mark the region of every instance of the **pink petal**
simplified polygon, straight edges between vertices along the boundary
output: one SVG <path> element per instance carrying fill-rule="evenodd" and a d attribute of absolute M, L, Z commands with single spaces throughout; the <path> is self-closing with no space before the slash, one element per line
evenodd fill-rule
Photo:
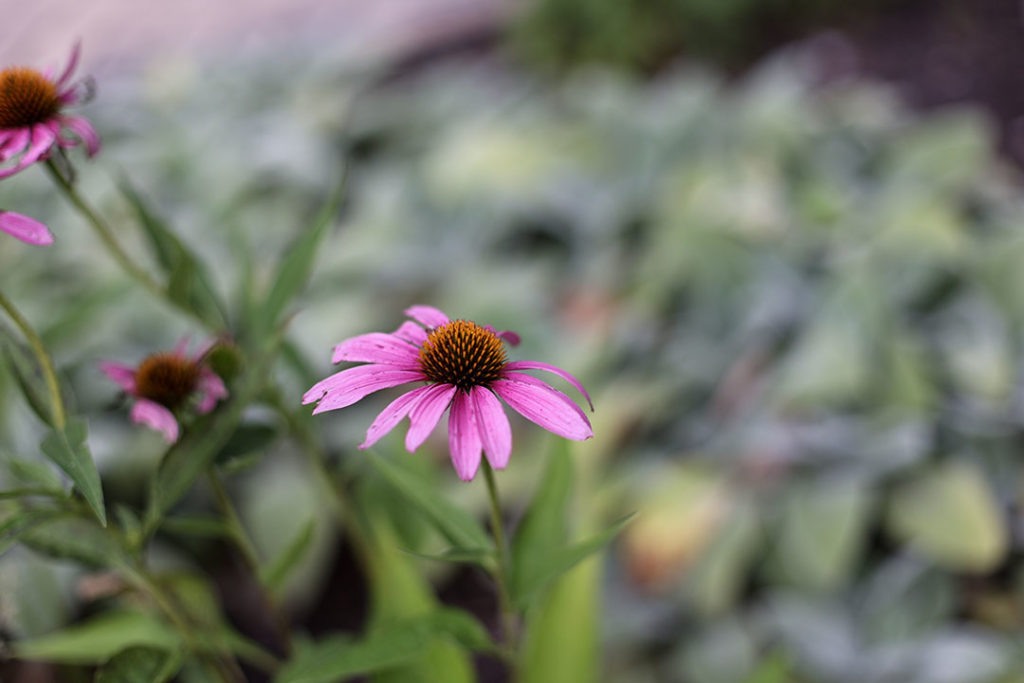
<path fill-rule="evenodd" d="M 169 443 L 177 441 L 179 433 L 179 426 L 173 414 L 163 406 L 147 399 L 138 399 L 132 408 L 131 413 L 131 419 L 138 424 L 143 424 L 161 432 Z"/>
<path fill-rule="evenodd" d="M 550 364 L 534 361 L 515 361 L 506 364 L 504 368 L 507 371 L 512 371 L 530 369 L 544 370 L 555 374 L 569 382 L 575 388 L 585 397 L 592 412 L 593 410 L 593 405 L 589 395 L 582 385 L 573 375 L 562 369 Z"/>
<path fill-rule="evenodd" d="M 503 407 L 498 399 L 488 388 L 476 386 L 471 389 L 470 394 L 477 422 L 478 431 L 488 460 L 495 469 L 504 469 L 507 465 L 510 457 L 512 445 L 512 437 L 511 428 Z"/>
<path fill-rule="evenodd" d="M 477 425 L 477 419 L 472 401 L 465 391 L 457 391 L 452 402 L 449 420 L 449 444 L 451 459 L 457 474 L 462 481 L 469 481 L 473 479 L 480 464 L 482 444 Z"/>
<path fill-rule="evenodd" d="M 190 344 L 190 337 L 187 335 L 183 335 L 176 343 L 172 350 L 174 354 L 185 359 L 187 356 L 187 351 Z"/>
<path fill-rule="evenodd" d="M 388 366 L 374 364 L 355 367 L 334 374 L 313 386 L 303 397 L 303 405 L 319 401 L 313 415 L 348 406 L 358 401 L 367 395 L 376 391 L 406 383 L 425 379 L 420 371 L 401 370 Z"/>
<path fill-rule="evenodd" d="M 31 129 L 27 127 L 22 127 L 12 132 L 12 133 L 4 144 L 0 146 L 0 162 L 5 161 L 21 153 L 28 145 L 31 140 Z"/>
<path fill-rule="evenodd" d="M 48 152 L 58 137 L 50 128 L 43 124 L 38 124 L 32 127 L 32 141 L 24 156 L 19 163 L 23 166 L 26 166 L 36 162 L 41 157 Z"/>
<path fill-rule="evenodd" d="M 77 116 L 63 116 L 60 121 L 71 130 L 85 143 L 87 152 L 89 156 L 93 156 L 101 149 L 101 142 L 99 137 L 92 125 L 83 117 Z"/>
<path fill-rule="evenodd" d="M 206 414 L 213 410 L 217 402 L 227 397 L 228 392 L 222 380 L 218 375 L 208 368 L 204 367 L 201 372 L 198 390 L 200 398 L 197 410 L 200 414 Z"/>
<path fill-rule="evenodd" d="M 525 375 L 505 377 L 492 383 L 493 390 L 513 408 L 523 416 L 549 431 L 569 439 L 582 440 L 591 438 L 593 434 L 589 421 L 584 413 L 565 395 L 538 379 Z"/>
<path fill-rule="evenodd" d="M 433 386 L 424 386 L 412 390 L 400 396 L 389 404 L 376 418 L 367 431 L 366 440 L 358 447 L 362 449 L 369 448 L 394 428 L 420 401 L 425 395 L 429 393 Z"/>
<path fill-rule="evenodd" d="M 383 333 L 370 333 L 347 339 L 336 346 L 332 358 L 332 363 L 347 361 L 377 363 L 396 366 L 409 369 L 418 368 L 418 349 L 410 344 L 392 335 Z"/>
<path fill-rule="evenodd" d="M 443 414 L 451 402 L 453 396 L 456 392 L 456 386 L 447 384 L 436 384 L 429 387 L 430 391 L 425 393 L 421 401 L 413 409 L 410 414 L 410 427 L 405 440 L 405 447 L 410 452 L 414 452 L 427 438 L 436 427 Z"/>
<path fill-rule="evenodd" d="M 404 311 L 405 315 L 413 319 L 429 328 L 435 328 L 441 326 L 451 321 L 447 315 L 438 309 L 433 307 L 422 305 L 416 305 L 409 308 Z"/>
<path fill-rule="evenodd" d="M 492 325 L 485 325 L 484 328 L 491 332 L 511 346 L 517 346 L 520 344 L 521 340 L 520 336 L 512 330 L 497 331 Z"/>
<path fill-rule="evenodd" d="M 53 243 L 54 237 L 44 224 L 30 217 L 12 212 L 0 211 L 0 230 L 24 242 L 39 246 L 45 246 Z"/>
<path fill-rule="evenodd" d="M 56 84 L 59 87 L 64 84 L 74 71 L 79 61 L 81 49 L 80 41 L 77 41 L 73 47 L 67 65 L 59 78 L 57 79 Z"/>
<path fill-rule="evenodd" d="M 109 361 L 101 361 L 99 365 L 100 370 L 111 380 L 117 384 L 125 391 L 130 394 L 134 394 L 135 390 L 135 368 L 120 363 Z"/>
<path fill-rule="evenodd" d="M 393 334 L 394 336 L 409 342 L 417 346 L 421 346 L 427 339 L 427 332 L 421 326 L 409 321 L 405 321 Z"/>

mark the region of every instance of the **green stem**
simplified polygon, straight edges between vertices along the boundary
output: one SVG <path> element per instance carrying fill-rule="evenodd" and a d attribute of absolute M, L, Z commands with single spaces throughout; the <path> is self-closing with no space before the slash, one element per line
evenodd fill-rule
<path fill-rule="evenodd" d="M 47 389 L 50 395 L 52 414 L 55 428 L 60 432 L 64 429 L 66 422 L 66 415 L 62 397 L 54 368 L 50 358 L 41 340 L 30 324 L 20 313 L 10 300 L 0 293 L 0 305 L 6 312 L 25 337 L 38 361 L 42 370 Z"/>
<path fill-rule="evenodd" d="M 209 483 L 218 507 L 228 526 L 231 537 L 242 557 L 247 569 L 258 586 L 261 600 L 264 608 L 273 618 L 286 653 L 289 657 L 293 650 L 293 644 L 290 627 L 282 611 L 281 607 L 261 579 L 259 555 L 240 518 L 214 466 L 210 466 L 207 472 Z"/>
<path fill-rule="evenodd" d="M 51 158 L 45 165 L 52 179 L 64 195 L 94 230 L 104 246 L 124 272 L 145 288 L 153 295 L 197 321 L 205 327 L 210 327 L 196 312 L 172 299 L 164 286 L 152 277 L 129 256 L 119 244 L 110 227 L 76 190 L 74 186 L 59 170 Z"/>
<path fill-rule="evenodd" d="M 509 661 L 513 667 L 515 663 L 514 654 L 517 650 L 517 618 L 509 596 L 508 585 L 508 575 L 510 566 L 509 555 L 504 536 L 501 506 L 493 469 L 485 459 L 482 467 L 489 495 L 491 518 L 491 525 L 497 557 L 497 563 L 494 575 L 503 627 L 504 645 L 507 651 L 514 656 Z"/>

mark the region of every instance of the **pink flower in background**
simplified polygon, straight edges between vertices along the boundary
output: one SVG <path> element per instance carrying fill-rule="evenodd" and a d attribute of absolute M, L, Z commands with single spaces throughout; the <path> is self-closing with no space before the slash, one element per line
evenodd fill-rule
<path fill-rule="evenodd" d="M 70 78 L 78 62 L 80 49 L 76 43 L 65 69 L 55 80 L 50 70 L 42 72 L 26 67 L 11 67 L 0 71 L 0 179 L 10 176 L 38 161 L 46 159 L 54 146 L 69 147 L 84 143 L 88 154 L 93 156 L 100 148 L 99 137 L 91 125 L 84 117 L 65 114 L 65 108 L 80 103 L 89 90 L 80 83 L 71 82 Z"/>
<path fill-rule="evenodd" d="M 196 411 L 202 414 L 210 412 L 219 400 L 227 397 L 228 393 L 221 379 L 203 362 L 212 345 L 208 345 L 191 358 L 186 353 L 188 341 L 183 339 L 172 351 L 155 353 L 145 358 L 137 368 L 106 360 L 100 364 L 101 370 L 135 400 L 131 410 L 131 417 L 134 422 L 146 425 L 161 432 L 169 443 L 177 441 L 179 435 L 178 412 L 194 401 Z"/>
<path fill-rule="evenodd" d="M 20 240 L 30 244 L 42 246 L 52 244 L 55 238 L 44 224 L 29 217 L 17 213 L 0 210 L 0 230 Z"/>
<path fill-rule="evenodd" d="M 414 388 L 395 399 L 374 419 L 360 448 L 370 447 L 408 416 L 411 424 L 404 443 L 411 453 L 423 443 L 449 408 L 448 430 L 451 459 L 458 476 L 465 481 L 473 480 L 484 452 L 492 467 L 500 470 L 508 464 L 512 443 L 511 428 L 500 399 L 526 418 L 549 431 L 569 439 L 584 440 L 594 435 L 587 416 L 568 396 L 522 370 L 546 370 L 566 380 L 591 401 L 581 383 L 568 372 L 548 364 L 531 361 L 508 362 L 503 342 L 518 345 L 519 338 L 514 332 L 502 332 L 465 320 L 450 320 L 441 310 L 427 306 L 413 306 L 404 312 L 416 322 L 405 322 L 393 333 L 370 333 L 347 339 L 334 348 L 332 362 L 352 361 L 366 364 L 346 369 L 315 384 L 303 397 L 303 404 L 318 403 L 313 414 L 346 407 L 377 391 L 411 382 L 427 382 L 426 386 Z"/>

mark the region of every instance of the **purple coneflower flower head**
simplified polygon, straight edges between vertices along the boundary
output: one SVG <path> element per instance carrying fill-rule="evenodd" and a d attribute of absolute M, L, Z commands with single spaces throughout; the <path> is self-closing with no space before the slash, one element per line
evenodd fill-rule
<path fill-rule="evenodd" d="M 183 339 L 172 351 L 160 352 L 148 356 L 136 367 L 109 361 L 101 362 L 100 369 L 134 399 L 131 411 L 132 420 L 161 432 L 169 443 L 177 441 L 179 434 L 178 413 L 192 406 L 200 415 L 210 412 L 219 400 L 227 397 L 228 393 L 222 379 L 203 362 L 212 345 L 207 346 L 190 358 L 186 353 L 188 341 Z"/>
<path fill-rule="evenodd" d="M 84 84 L 70 81 L 79 58 L 81 48 L 76 44 L 62 74 L 55 79 L 50 70 L 42 72 L 26 67 L 11 67 L 0 71 L 0 179 L 10 176 L 38 161 L 46 159 L 54 146 L 69 147 L 83 143 L 90 157 L 100 149 L 100 140 L 92 126 L 84 117 L 66 114 L 65 108 L 82 102 L 89 90 Z"/>
<path fill-rule="evenodd" d="M 427 306 L 413 306 L 404 312 L 416 322 L 405 322 L 393 333 L 369 333 L 346 340 L 335 347 L 332 362 L 351 361 L 364 364 L 341 371 L 315 384 L 303 397 L 303 404 L 318 403 L 313 414 L 346 407 L 376 391 L 412 382 L 427 382 L 394 399 L 373 421 L 360 448 L 369 448 L 408 416 L 411 423 L 404 444 L 411 453 L 423 443 L 448 410 L 449 451 L 457 475 L 466 482 L 475 478 L 483 452 L 494 469 L 503 469 L 509 461 L 512 444 L 511 428 L 500 399 L 518 413 L 549 431 L 569 439 L 584 440 L 594 435 L 588 418 L 575 402 L 558 390 L 523 370 L 546 370 L 566 380 L 590 402 L 589 396 L 576 377 L 553 365 L 531 361 L 508 362 L 504 344 L 518 345 L 519 336 L 465 320 L 452 320 L 440 310 Z"/>
<path fill-rule="evenodd" d="M 41 246 L 52 244 L 55 238 L 45 225 L 38 221 L 22 214 L 0 210 L 0 230 L 20 240 L 30 244 Z"/>

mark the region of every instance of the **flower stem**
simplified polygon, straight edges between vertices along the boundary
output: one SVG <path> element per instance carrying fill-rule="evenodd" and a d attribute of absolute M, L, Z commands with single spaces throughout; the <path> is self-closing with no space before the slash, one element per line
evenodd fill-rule
<path fill-rule="evenodd" d="M 220 511 L 228 527 L 231 538 L 239 551 L 248 570 L 257 585 L 263 606 L 273 619 L 286 655 L 290 656 L 293 649 L 290 627 L 278 602 L 261 580 L 260 571 L 260 560 L 255 546 L 247 532 L 214 466 L 210 466 L 207 472 L 209 483 Z"/>
<path fill-rule="evenodd" d="M 63 175 L 51 158 L 45 164 L 53 181 L 93 229 L 104 246 L 124 272 L 155 296 L 171 306 L 197 320 L 205 327 L 210 327 L 194 310 L 175 301 L 170 297 L 165 287 L 152 277 L 127 254 L 117 241 L 110 227 L 77 191 L 72 183 Z"/>
<path fill-rule="evenodd" d="M 56 374 L 51 360 L 39 336 L 10 300 L 0 293 L 0 305 L 5 311 L 22 333 L 28 342 L 41 368 L 48 392 L 50 396 L 53 424 L 54 428 L 61 432 L 64 428 L 66 423 L 66 414 Z"/>
<path fill-rule="evenodd" d="M 509 660 L 511 665 L 515 665 L 514 653 L 516 652 L 517 630 L 517 618 L 508 592 L 508 576 L 510 565 L 503 529 L 501 506 L 493 469 L 485 459 L 482 467 L 488 491 L 491 515 L 491 525 L 497 558 L 497 563 L 494 577 L 503 627 L 503 636 L 505 648 L 513 657 Z"/>

